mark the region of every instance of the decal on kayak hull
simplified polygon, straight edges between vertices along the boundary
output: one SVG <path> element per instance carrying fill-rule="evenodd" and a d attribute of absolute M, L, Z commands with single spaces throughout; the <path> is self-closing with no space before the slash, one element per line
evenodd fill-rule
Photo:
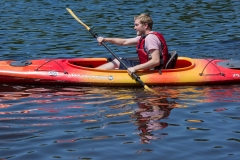
<path fill-rule="evenodd" d="M 49 75 L 52 76 L 58 76 L 58 72 L 54 71 L 49 71 Z"/>
<path fill-rule="evenodd" d="M 92 75 L 87 75 L 73 74 L 69 74 L 69 76 L 76 77 L 78 77 L 88 79 L 93 79 L 104 80 L 108 80 L 112 81 L 114 78 L 114 77 L 110 75 L 111 76 L 106 76 Z"/>

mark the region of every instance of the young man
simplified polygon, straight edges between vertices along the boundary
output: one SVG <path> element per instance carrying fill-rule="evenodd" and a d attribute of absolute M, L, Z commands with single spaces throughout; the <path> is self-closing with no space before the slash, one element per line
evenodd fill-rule
<path fill-rule="evenodd" d="M 108 38 L 98 37 L 98 41 L 100 45 L 103 42 L 107 42 L 122 46 L 125 46 L 136 45 L 136 47 L 138 55 L 140 62 L 140 64 L 136 64 L 132 61 L 126 60 L 127 59 L 122 59 L 122 60 L 128 67 L 127 71 L 130 75 L 138 70 L 144 70 L 154 68 L 159 68 L 159 69 L 165 66 L 169 57 L 168 56 L 168 48 L 164 38 L 160 33 L 152 31 L 153 22 L 151 17 L 147 14 L 141 14 L 138 16 L 134 17 L 134 28 L 136 31 L 137 37 L 133 38 L 123 39 L 125 38 Z M 113 61 L 102 65 L 96 68 L 103 69 L 115 69 L 113 68 L 125 69 L 123 65 L 121 65 L 119 61 L 115 58 Z"/>

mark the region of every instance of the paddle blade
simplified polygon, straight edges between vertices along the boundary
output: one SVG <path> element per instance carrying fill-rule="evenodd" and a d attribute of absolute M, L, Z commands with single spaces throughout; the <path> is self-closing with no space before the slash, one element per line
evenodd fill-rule
<path fill-rule="evenodd" d="M 149 91 L 154 93 L 155 94 L 159 94 L 157 92 L 150 88 L 146 85 L 144 85 L 144 88 Z"/>
<path fill-rule="evenodd" d="M 75 20 L 76 20 L 81 24 L 88 30 L 90 30 L 90 27 L 89 27 L 85 24 L 75 15 L 71 9 L 67 8 L 66 8 L 68 12 L 72 15 L 73 18 L 74 16 Z"/>

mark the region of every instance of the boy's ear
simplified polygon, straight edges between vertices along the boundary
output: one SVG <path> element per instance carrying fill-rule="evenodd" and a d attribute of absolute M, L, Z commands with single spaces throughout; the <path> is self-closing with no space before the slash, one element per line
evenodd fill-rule
<path fill-rule="evenodd" d="M 148 23 L 146 23 L 143 25 L 147 28 L 148 27 Z"/>

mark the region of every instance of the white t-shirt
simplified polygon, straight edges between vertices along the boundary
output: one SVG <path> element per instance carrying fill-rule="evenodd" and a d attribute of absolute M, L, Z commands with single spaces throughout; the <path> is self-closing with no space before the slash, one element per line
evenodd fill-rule
<path fill-rule="evenodd" d="M 159 49 L 161 52 L 161 42 L 157 36 L 153 34 L 148 34 L 145 39 L 145 46 L 148 53 L 149 51 L 150 50 L 155 49 Z M 142 36 L 137 36 L 136 39 L 138 42 L 139 40 L 141 37 Z M 149 32 L 151 33 L 154 31 Z"/>

